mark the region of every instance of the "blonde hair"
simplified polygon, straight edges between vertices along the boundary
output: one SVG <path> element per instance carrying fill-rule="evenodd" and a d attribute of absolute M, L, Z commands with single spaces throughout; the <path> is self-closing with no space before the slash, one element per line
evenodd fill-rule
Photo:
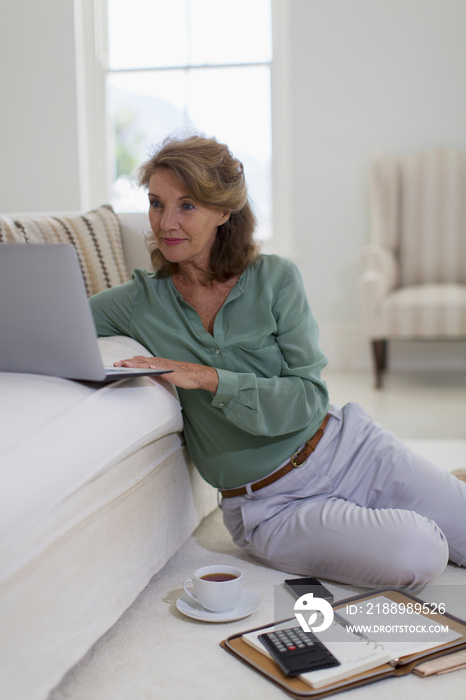
<path fill-rule="evenodd" d="M 171 136 L 164 140 L 148 160 L 140 166 L 138 174 L 139 185 L 148 189 L 151 176 L 158 168 L 168 168 L 182 183 L 189 197 L 201 205 L 231 212 L 229 219 L 219 227 L 211 253 L 210 266 L 211 279 L 224 281 L 236 274 L 241 274 L 248 265 L 256 259 L 259 249 L 253 237 L 256 226 L 256 219 L 249 201 L 242 163 L 233 156 L 226 145 L 220 143 L 215 139 L 195 134 L 185 137 Z M 151 259 L 154 269 L 164 276 L 169 276 L 177 271 L 177 264 L 168 262 L 157 246 L 153 236 L 150 240 Z"/>

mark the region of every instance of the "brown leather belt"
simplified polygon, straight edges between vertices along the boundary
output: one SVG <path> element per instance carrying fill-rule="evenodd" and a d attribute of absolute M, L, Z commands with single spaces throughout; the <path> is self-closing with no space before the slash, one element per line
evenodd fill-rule
<path fill-rule="evenodd" d="M 316 448 L 323 435 L 326 426 L 331 414 L 327 414 L 319 428 L 310 440 L 306 442 L 302 449 L 294 454 L 288 463 L 278 470 L 266 477 L 251 484 L 251 490 L 256 491 L 265 487 L 273 483 L 288 473 L 293 469 L 302 465 Z M 234 497 L 244 495 L 248 492 L 245 486 L 235 488 L 224 490 L 219 490 L 223 498 Z"/>

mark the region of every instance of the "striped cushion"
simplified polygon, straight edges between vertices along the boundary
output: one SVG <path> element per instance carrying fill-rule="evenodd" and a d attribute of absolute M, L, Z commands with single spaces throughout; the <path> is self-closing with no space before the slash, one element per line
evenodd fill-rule
<path fill-rule="evenodd" d="M 384 333 L 387 337 L 410 338 L 447 338 L 466 337 L 466 285 L 454 284 L 427 284 L 429 285 L 409 286 L 396 290 L 386 297 L 382 304 L 382 318 Z"/>
<path fill-rule="evenodd" d="M 421 153 L 400 159 L 401 197 L 399 253 L 400 269 L 400 282 L 402 286 L 429 283 L 466 283 L 466 153 L 449 149 L 439 149 Z"/>
<path fill-rule="evenodd" d="M 122 283 L 129 279 L 122 248 L 120 230 L 118 218 L 110 205 L 104 205 L 83 215 L 20 217 L 14 219 L 0 216 L 0 242 L 39 243 L 72 243 L 77 251 L 88 295 L 88 297 L 100 291 Z"/>
<path fill-rule="evenodd" d="M 400 286 L 435 283 L 466 283 L 466 174 L 466 152 L 452 149 L 433 149 L 398 158 L 382 153 L 376 154 L 372 160 L 371 176 L 372 198 L 372 242 L 387 248 L 394 253 L 399 263 L 399 282 Z"/>

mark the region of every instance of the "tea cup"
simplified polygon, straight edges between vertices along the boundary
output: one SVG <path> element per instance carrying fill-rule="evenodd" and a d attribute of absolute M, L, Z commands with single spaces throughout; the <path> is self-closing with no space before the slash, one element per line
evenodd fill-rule
<path fill-rule="evenodd" d="M 184 590 L 191 598 L 207 610 L 214 612 L 223 612 L 234 608 L 241 596 L 243 575 L 241 570 L 236 567 L 225 565 L 212 565 L 202 567 L 196 570 L 191 578 L 186 579 L 184 583 Z"/>

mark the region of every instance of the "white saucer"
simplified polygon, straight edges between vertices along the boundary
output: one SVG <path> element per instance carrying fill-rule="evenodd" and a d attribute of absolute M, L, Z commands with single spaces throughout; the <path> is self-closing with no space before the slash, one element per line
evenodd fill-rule
<path fill-rule="evenodd" d="M 176 600 L 176 608 L 183 614 L 194 619 L 210 622 L 227 622 L 241 619 L 250 615 L 260 607 L 261 601 L 259 596 L 251 591 L 243 590 L 239 601 L 233 609 L 221 612 L 212 612 L 207 610 L 191 598 L 186 594 Z"/>

